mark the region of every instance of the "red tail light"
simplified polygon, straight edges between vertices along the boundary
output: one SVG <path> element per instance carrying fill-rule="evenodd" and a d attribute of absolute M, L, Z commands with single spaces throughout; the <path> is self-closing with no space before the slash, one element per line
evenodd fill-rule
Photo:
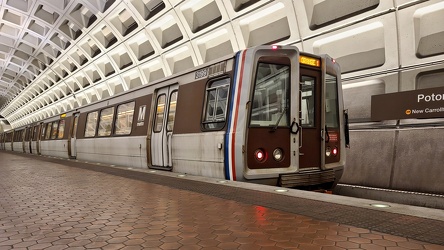
<path fill-rule="evenodd" d="M 260 162 L 263 162 L 266 158 L 266 153 L 261 149 L 257 149 L 254 153 L 255 159 Z"/>
<path fill-rule="evenodd" d="M 338 153 L 338 148 L 335 147 L 332 151 L 333 156 L 336 156 Z"/>

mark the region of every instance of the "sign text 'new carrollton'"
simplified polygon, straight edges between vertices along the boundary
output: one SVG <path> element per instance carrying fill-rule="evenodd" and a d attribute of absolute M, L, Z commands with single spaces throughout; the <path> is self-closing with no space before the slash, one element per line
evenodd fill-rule
<path fill-rule="evenodd" d="M 438 88 L 433 88 L 401 92 L 378 95 L 373 95 L 371 101 L 371 117 L 373 121 L 421 118 L 444 118 L 444 87 L 440 87 Z"/>

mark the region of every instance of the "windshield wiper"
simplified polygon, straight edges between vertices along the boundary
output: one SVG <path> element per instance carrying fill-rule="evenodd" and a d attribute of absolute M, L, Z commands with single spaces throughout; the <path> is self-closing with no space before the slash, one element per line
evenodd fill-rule
<path fill-rule="evenodd" d="M 286 112 L 287 108 L 286 106 L 280 115 L 276 123 L 272 129 L 271 128 L 270 132 L 274 132 L 276 131 L 281 119 L 282 119 L 283 116 Z"/>

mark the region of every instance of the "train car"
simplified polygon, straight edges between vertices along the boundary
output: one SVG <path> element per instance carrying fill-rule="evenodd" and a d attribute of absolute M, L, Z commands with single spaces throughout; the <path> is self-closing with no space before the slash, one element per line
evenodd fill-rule
<path fill-rule="evenodd" d="M 72 118 L 66 113 L 59 116 L 53 117 L 43 120 L 41 124 L 36 128 L 40 127 L 40 134 L 37 138 L 36 144 L 37 154 L 46 155 L 57 157 L 65 158 L 69 158 L 69 140 L 68 142 L 69 133 L 68 132 L 70 128 L 69 125 Z"/>
<path fill-rule="evenodd" d="M 296 47 L 267 45 L 247 49 L 187 71 L 100 101 L 43 121 L 36 127 L 39 132 L 36 150 L 42 154 L 137 168 L 149 168 L 238 181 L 244 181 L 299 188 L 332 188 L 339 180 L 343 171 L 348 132 L 343 107 L 339 65 L 327 55 L 319 56 L 300 52 Z"/>

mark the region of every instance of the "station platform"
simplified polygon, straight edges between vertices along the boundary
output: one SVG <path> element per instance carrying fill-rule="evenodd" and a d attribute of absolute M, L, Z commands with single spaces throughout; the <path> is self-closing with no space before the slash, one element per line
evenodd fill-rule
<path fill-rule="evenodd" d="M 276 187 L 220 180 L 161 171 L 129 169 L 71 160 L 0 151 L 0 250 L 9 249 L 251 249 L 259 250 L 276 249 L 318 249 L 322 250 L 363 249 L 373 250 L 386 249 L 444 249 L 444 212 L 440 210 L 387 203 L 391 207 L 383 208 L 372 207 L 377 201 L 344 197 L 329 194 L 283 189 Z"/>

